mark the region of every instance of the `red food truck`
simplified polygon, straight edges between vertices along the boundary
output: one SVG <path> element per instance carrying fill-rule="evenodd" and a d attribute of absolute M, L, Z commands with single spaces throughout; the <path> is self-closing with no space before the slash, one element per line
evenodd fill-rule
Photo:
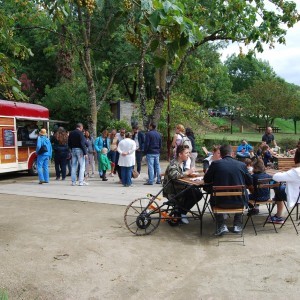
<path fill-rule="evenodd" d="M 17 102 L 12 101 L 0 100 L 0 173 L 3 173 L 28 170 L 31 175 L 37 174 L 36 163 L 36 158 L 37 156 L 35 150 L 37 141 L 38 133 L 41 128 L 46 128 L 49 134 L 49 110 L 41 105 Z"/>

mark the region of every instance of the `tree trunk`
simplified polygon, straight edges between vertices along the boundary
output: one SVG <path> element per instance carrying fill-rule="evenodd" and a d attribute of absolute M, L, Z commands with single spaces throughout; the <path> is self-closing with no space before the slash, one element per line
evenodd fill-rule
<path fill-rule="evenodd" d="M 147 49 L 147 47 L 148 46 L 144 45 L 141 52 L 141 57 L 138 70 L 138 89 L 140 102 L 140 106 L 142 117 L 143 124 L 144 130 L 147 130 L 149 123 L 149 121 L 146 109 L 146 95 L 145 84 L 144 73 L 145 57 Z"/>
<path fill-rule="evenodd" d="M 150 117 L 151 121 L 156 124 L 159 122 L 164 103 L 166 99 L 166 93 L 167 73 L 167 65 L 166 65 L 159 69 L 156 69 L 155 74 L 156 95 L 154 106 Z"/>
<path fill-rule="evenodd" d="M 297 134 L 297 119 L 294 118 L 293 120 L 294 126 L 294 133 Z"/>
<path fill-rule="evenodd" d="M 95 84 L 94 81 L 91 61 L 90 44 L 90 34 L 91 22 L 90 15 L 86 13 L 86 18 L 84 21 L 82 15 L 80 7 L 78 10 L 78 18 L 80 26 L 82 37 L 84 42 L 83 53 L 79 52 L 80 61 L 86 81 L 89 96 L 90 108 L 90 115 L 88 121 L 88 129 L 90 132 L 91 136 L 96 137 L 97 133 L 97 104 Z"/>

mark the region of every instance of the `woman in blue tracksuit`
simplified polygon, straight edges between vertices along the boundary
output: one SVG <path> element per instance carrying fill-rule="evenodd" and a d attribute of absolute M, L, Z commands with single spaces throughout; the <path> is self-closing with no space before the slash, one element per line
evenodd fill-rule
<path fill-rule="evenodd" d="M 51 143 L 47 136 L 47 131 L 43 128 L 40 132 L 37 141 L 36 154 L 37 152 L 37 168 L 39 180 L 39 184 L 48 183 L 49 181 L 49 160 L 51 159 L 52 155 L 52 148 Z"/>

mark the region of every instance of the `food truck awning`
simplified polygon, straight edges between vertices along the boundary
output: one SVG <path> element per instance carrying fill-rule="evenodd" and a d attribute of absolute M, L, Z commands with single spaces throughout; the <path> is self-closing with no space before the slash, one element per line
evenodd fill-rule
<path fill-rule="evenodd" d="M 46 108 L 40 105 L 27 103 L 17 102 L 12 101 L 0 100 L 0 115 L 5 116 L 12 116 L 18 118 L 25 118 L 23 119 L 29 118 L 33 119 L 33 118 L 49 120 L 49 110 Z"/>

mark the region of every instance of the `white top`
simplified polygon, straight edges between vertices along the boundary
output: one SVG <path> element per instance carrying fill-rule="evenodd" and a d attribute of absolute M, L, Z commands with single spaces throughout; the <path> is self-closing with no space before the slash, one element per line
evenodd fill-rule
<path fill-rule="evenodd" d="M 135 155 L 136 145 L 135 141 L 129 138 L 125 138 L 119 142 L 117 150 L 120 154 L 118 162 L 118 165 L 121 166 L 127 167 L 134 166 L 135 164 Z M 124 154 L 125 152 L 126 156 L 122 155 L 122 153 Z"/>
<path fill-rule="evenodd" d="M 191 167 L 191 160 L 189 156 L 185 164 L 185 169 L 188 169 L 188 171 Z"/>
<path fill-rule="evenodd" d="M 181 145 L 182 141 L 183 138 L 181 134 L 183 133 L 180 134 L 177 134 L 176 139 L 176 147 L 179 145 Z"/>
<path fill-rule="evenodd" d="M 293 207 L 297 201 L 299 195 L 300 189 L 300 167 L 296 167 L 298 168 L 293 168 L 286 172 L 280 172 L 273 175 L 273 179 L 278 182 L 286 182 L 286 187 L 285 191 L 287 196 L 287 203 L 289 207 Z M 300 200 L 297 202 L 300 203 Z"/>

